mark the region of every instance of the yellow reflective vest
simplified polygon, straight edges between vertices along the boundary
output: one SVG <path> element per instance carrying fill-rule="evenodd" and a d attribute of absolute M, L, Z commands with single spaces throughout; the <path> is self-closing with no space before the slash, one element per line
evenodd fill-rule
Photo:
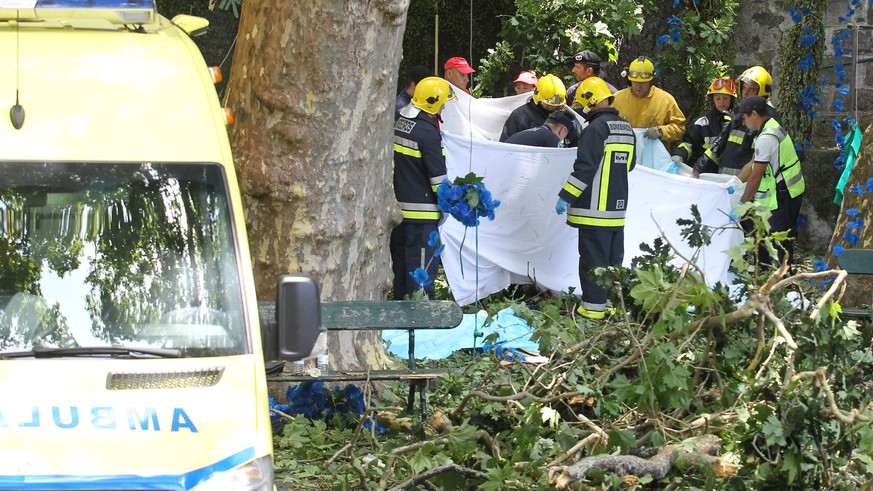
<path fill-rule="evenodd" d="M 802 174 L 801 165 L 791 138 L 779 124 L 776 120 L 770 117 L 762 128 L 760 133 L 756 139 L 756 144 L 762 138 L 775 137 L 778 141 L 778 168 L 775 175 L 771 165 L 768 165 L 755 196 L 756 201 L 766 204 L 770 210 L 775 210 L 778 206 L 776 194 L 776 188 L 780 175 L 786 186 L 791 198 L 799 197 L 805 190 L 805 182 Z"/>

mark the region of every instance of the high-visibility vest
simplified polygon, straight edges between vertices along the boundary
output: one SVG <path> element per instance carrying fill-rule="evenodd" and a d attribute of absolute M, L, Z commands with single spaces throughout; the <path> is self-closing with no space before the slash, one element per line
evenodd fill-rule
<path fill-rule="evenodd" d="M 778 151 L 779 167 L 776 175 L 773 174 L 772 168 L 769 163 L 755 195 L 755 200 L 764 204 L 771 210 L 775 210 L 778 206 L 776 194 L 777 177 L 781 176 L 788 190 L 790 196 L 794 198 L 801 195 L 805 190 L 805 182 L 802 174 L 801 165 L 791 138 L 774 118 L 769 118 L 763 127 L 757 139 L 770 136 L 775 137 L 779 143 Z"/>

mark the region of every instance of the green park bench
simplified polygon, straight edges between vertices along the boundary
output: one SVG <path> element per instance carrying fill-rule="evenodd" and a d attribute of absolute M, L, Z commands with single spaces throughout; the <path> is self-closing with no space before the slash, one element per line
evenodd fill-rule
<path fill-rule="evenodd" d="M 414 408 L 414 398 L 416 387 L 419 393 L 422 421 L 427 418 L 426 397 L 427 380 L 436 379 L 447 372 L 443 369 L 420 369 L 416 367 L 415 346 L 415 331 L 427 329 L 450 329 L 458 326 L 464 317 L 461 308 L 453 301 L 403 301 L 348 301 L 322 302 L 322 324 L 328 331 L 383 330 L 402 329 L 407 331 L 409 339 L 408 367 L 404 369 L 388 370 L 341 370 L 331 369 L 329 373 L 315 377 L 308 375 L 281 373 L 270 373 L 284 368 L 284 363 L 268 363 L 267 382 L 272 383 L 295 383 L 321 381 L 326 383 L 341 382 L 408 381 L 410 385 L 406 410 L 411 414 Z M 259 302 L 259 312 L 262 319 L 275 319 L 275 302 Z"/>
<path fill-rule="evenodd" d="M 873 275 L 873 249 L 849 249 L 843 251 L 837 258 L 839 267 L 851 274 L 868 275 Z M 843 307 L 841 317 L 853 319 L 871 320 L 871 307 Z M 873 297 L 870 302 L 873 303 Z"/>

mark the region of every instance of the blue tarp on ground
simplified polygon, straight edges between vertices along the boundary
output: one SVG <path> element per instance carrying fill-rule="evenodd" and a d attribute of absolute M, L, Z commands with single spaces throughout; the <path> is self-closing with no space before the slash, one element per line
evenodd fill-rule
<path fill-rule="evenodd" d="M 415 330 L 415 353 L 417 359 L 435 359 L 446 358 L 459 349 L 472 348 L 481 348 L 486 337 L 495 333 L 499 336 L 498 341 L 507 341 L 502 346 L 506 348 L 525 349 L 531 351 L 538 351 L 538 344 L 529 339 L 534 331 L 526 321 L 516 316 L 511 308 L 505 308 L 495 315 L 490 325 L 484 326 L 487 314 L 484 310 L 477 314 L 464 314 L 462 322 L 457 328 L 449 329 Z M 408 359 L 408 334 L 406 330 L 384 330 L 381 337 L 387 346 L 387 351 L 401 359 Z M 484 336 L 474 338 L 474 332 L 477 325 Z"/>

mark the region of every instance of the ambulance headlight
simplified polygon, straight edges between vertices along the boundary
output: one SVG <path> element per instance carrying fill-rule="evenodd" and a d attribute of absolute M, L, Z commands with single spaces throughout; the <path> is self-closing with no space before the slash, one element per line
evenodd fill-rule
<path fill-rule="evenodd" d="M 272 491 L 274 482 L 272 460 L 270 456 L 265 456 L 235 468 L 218 474 L 196 487 L 196 491 Z"/>

